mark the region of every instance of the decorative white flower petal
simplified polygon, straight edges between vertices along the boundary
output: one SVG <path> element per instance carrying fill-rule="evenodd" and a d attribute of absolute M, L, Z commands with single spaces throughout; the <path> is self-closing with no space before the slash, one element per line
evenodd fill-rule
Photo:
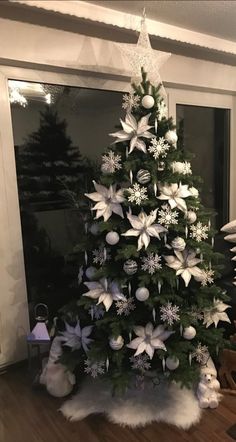
<path fill-rule="evenodd" d="M 116 191 L 116 186 L 110 186 L 109 189 L 104 186 L 97 183 L 93 181 L 97 193 L 84 194 L 93 201 L 98 203 L 91 209 L 97 211 L 96 216 L 96 220 L 102 216 L 103 216 L 105 223 L 109 219 L 113 212 L 115 213 L 123 218 L 124 217 L 122 208 L 120 204 L 125 200 L 122 189 Z"/>
<path fill-rule="evenodd" d="M 161 200 L 168 200 L 170 206 L 172 210 L 176 207 L 185 212 L 187 211 L 187 207 L 186 203 L 183 198 L 186 198 L 192 195 L 188 188 L 188 185 L 182 185 L 180 182 L 179 185 L 177 183 L 174 183 L 170 184 L 165 184 L 164 186 L 160 185 L 158 186 L 159 188 L 160 194 L 157 198 Z"/>
<path fill-rule="evenodd" d="M 147 323 L 145 327 L 139 326 L 134 327 L 134 331 L 139 337 L 132 340 L 127 346 L 127 347 L 132 349 L 136 349 L 136 352 L 134 356 L 140 355 L 141 353 L 146 352 L 151 360 L 156 349 L 161 349 L 166 350 L 166 347 L 163 341 L 165 341 L 170 335 L 174 333 L 173 331 L 166 331 L 164 325 L 159 325 L 154 330 L 153 323 Z"/>
<path fill-rule="evenodd" d="M 97 304 L 103 303 L 105 307 L 106 311 L 108 311 L 112 305 L 113 301 L 120 300 L 126 300 L 125 296 L 120 291 L 118 284 L 114 281 L 107 281 L 106 278 L 102 278 L 101 280 L 92 282 L 86 282 L 85 284 L 88 288 L 92 288 L 87 292 L 82 295 L 85 296 L 89 297 L 93 299 L 98 299 L 98 303 Z"/>
<path fill-rule="evenodd" d="M 86 353 L 89 349 L 88 348 L 88 344 L 93 340 L 87 337 L 91 334 L 93 327 L 94 326 L 88 326 L 81 329 L 80 323 L 78 320 L 77 323 L 74 328 L 65 322 L 66 329 L 67 330 L 61 333 L 64 342 L 63 344 L 68 346 L 72 348 L 72 350 L 80 349 L 82 345 L 82 347 Z"/>
<path fill-rule="evenodd" d="M 168 267 L 172 268 L 176 271 L 176 275 L 181 276 L 185 283 L 185 286 L 188 287 L 190 281 L 192 276 L 198 281 L 203 277 L 203 271 L 195 265 L 202 261 L 198 260 L 200 259 L 195 258 L 196 254 L 195 252 L 191 250 L 186 249 L 182 252 L 174 250 L 176 257 L 172 256 L 173 255 L 168 256 L 164 256 Z"/>
<path fill-rule="evenodd" d="M 204 320 L 203 324 L 206 325 L 206 329 L 207 328 L 212 324 L 214 323 L 215 327 L 217 327 L 219 321 L 227 322 L 231 322 L 225 310 L 232 307 L 228 305 L 217 299 L 214 299 L 212 307 L 209 308 L 204 311 Z"/>

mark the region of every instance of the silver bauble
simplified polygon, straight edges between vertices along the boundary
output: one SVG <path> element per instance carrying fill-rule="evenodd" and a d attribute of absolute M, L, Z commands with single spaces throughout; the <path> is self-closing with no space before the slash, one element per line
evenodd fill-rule
<path fill-rule="evenodd" d="M 154 98 L 150 95 L 145 95 L 142 99 L 141 103 L 142 105 L 145 109 L 150 109 L 154 106 L 155 102 Z"/>
<path fill-rule="evenodd" d="M 137 173 L 137 181 L 141 184 L 145 184 L 149 182 L 150 182 L 151 178 L 151 175 L 149 171 L 148 170 L 140 169 Z"/>
<path fill-rule="evenodd" d="M 97 223 L 93 223 L 90 227 L 90 229 L 89 229 L 92 234 L 94 235 L 98 235 L 99 233 L 99 224 Z"/>
<path fill-rule="evenodd" d="M 176 237 L 171 243 L 172 248 L 177 251 L 183 251 L 185 249 L 186 245 L 186 243 L 184 239 L 180 237 Z"/>
<path fill-rule="evenodd" d="M 176 370 L 178 368 L 179 364 L 179 359 L 176 357 L 167 357 L 166 362 L 166 367 L 170 370 Z"/>
<path fill-rule="evenodd" d="M 194 338 L 196 335 L 196 330 L 193 326 L 190 326 L 186 327 L 183 331 L 183 336 L 186 340 L 190 340 L 194 339 Z"/>
<path fill-rule="evenodd" d="M 132 260 L 127 260 L 124 264 L 123 268 L 126 274 L 131 275 L 135 274 L 137 272 L 138 266 L 136 261 Z"/>
<path fill-rule="evenodd" d="M 110 231 L 112 232 L 107 233 L 106 238 L 106 242 L 110 245 L 114 245 L 118 243 L 120 238 L 118 233 L 114 231 Z"/>
<path fill-rule="evenodd" d="M 195 212 L 192 210 L 188 210 L 190 211 L 187 211 L 186 217 L 187 221 L 191 224 L 195 222 L 197 220 L 197 216 Z"/>
<path fill-rule="evenodd" d="M 116 351 L 121 349 L 122 348 L 124 344 L 124 340 L 122 336 L 120 334 L 119 336 L 115 338 L 113 337 L 112 336 L 109 340 L 109 345 L 111 348 L 111 349 Z"/>
<path fill-rule="evenodd" d="M 97 270 L 95 267 L 91 266 L 87 268 L 85 272 L 86 277 L 89 279 L 93 279 L 94 276 Z"/>
<path fill-rule="evenodd" d="M 142 302 L 147 300 L 148 299 L 150 294 L 148 289 L 144 287 L 141 287 L 136 290 L 135 295 L 137 299 L 138 300 Z"/>

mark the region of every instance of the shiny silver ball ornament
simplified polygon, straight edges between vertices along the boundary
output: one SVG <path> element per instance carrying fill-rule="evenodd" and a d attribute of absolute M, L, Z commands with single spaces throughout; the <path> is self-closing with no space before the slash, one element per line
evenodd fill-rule
<path fill-rule="evenodd" d="M 137 173 L 137 181 L 141 184 L 147 184 L 151 179 L 151 175 L 149 171 L 148 170 L 140 169 Z"/>
<path fill-rule="evenodd" d="M 186 327 L 183 331 L 183 335 L 184 339 L 189 340 L 193 340 L 196 335 L 196 330 L 193 326 L 190 326 Z"/>
<path fill-rule="evenodd" d="M 145 95 L 142 99 L 141 103 L 142 105 L 145 109 L 150 109 L 154 106 L 155 102 L 154 98 L 150 95 Z"/>
<path fill-rule="evenodd" d="M 109 346 L 110 346 L 112 350 L 118 351 L 119 350 L 123 347 L 124 343 L 124 340 L 122 336 L 120 334 L 119 336 L 115 338 L 113 337 L 112 336 L 109 340 Z"/>
<path fill-rule="evenodd" d="M 99 234 L 99 227 L 98 223 L 93 223 L 90 228 L 91 229 L 89 229 L 91 233 L 95 236 Z"/>
<path fill-rule="evenodd" d="M 97 270 L 95 267 L 91 266 L 87 268 L 85 272 L 86 277 L 89 279 L 93 279 L 95 274 Z"/>
<path fill-rule="evenodd" d="M 166 362 L 166 367 L 170 370 L 172 371 L 177 369 L 179 366 L 179 359 L 176 357 L 167 357 Z"/>
<path fill-rule="evenodd" d="M 136 261 L 132 260 L 127 260 L 124 264 L 123 268 L 126 274 L 131 275 L 135 274 L 137 272 L 138 266 Z"/>
<path fill-rule="evenodd" d="M 135 293 L 135 297 L 138 298 L 136 299 L 142 302 L 147 300 L 148 299 L 150 294 L 148 289 L 144 287 L 141 287 L 137 289 Z"/>
<path fill-rule="evenodd" d="M 180 237 L 176 237 L 171 243 L 172 248 L 177 251 L 183 251 L 185 249 L 186 245 L 186 243 L 184 239 Z"/>
<path fill-rule="evenodd" d="M 118 243 L 120 238 L 118 233 L 114 231 L 110 231 L 112 232 L 107 233 L 106 238 L 106 242 L 110 245 L 114 245 Z"/>
<path fill-rule="evenodd" d="M 187 211 L 186 217 L 187 221 L 191 224 L 195 222 L 197 220 L 197 216 L 195 212 L 192 210 L 188 210 L 190 211 Z"/>

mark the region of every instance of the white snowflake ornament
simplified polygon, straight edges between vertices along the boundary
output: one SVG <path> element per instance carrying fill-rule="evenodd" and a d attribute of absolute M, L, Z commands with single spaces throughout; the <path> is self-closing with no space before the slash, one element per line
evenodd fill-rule
<path fill-rule="evenodd" d="M 207 286 L 209 284 L 213 284 L 214 282 L 214 276 L 215 272 L 211 269 L 207 269 L 209 268 L 202 270 L 203 276 L 201 281 L 201 285 L 203 286 Z"/>
<path fill-rule="evenodd" d="M 118 285 L 115 281 L 110 281 L 105 278 L 103 278 L 98 281 L 88 282 L 83 283 L 88 287 L 89 291 L 83 294 L 83 296 L 86 296 L 91 298 L 95 300 L 95 299 L 99 300 L 97 304 L 103 303 L 106 310 L 107 311 L 109 310 L 113 302 L 113 301 L 124 300 L 126 299 L 124 295 L 120 292 L 120 289 Z"/>
<path fill-rule="evenodd" d="M 180 209 L 181 211 L 185 212 L 187 211 L 187 207 L 186 203 L 184 199 L 192 195 L 188 188 L 188 185 L 182 185 L 181 183 L 177 184 L 178 183 L 173 183 L 171 184 L 160 185 L 158 186 L 159 188 L 160 194 L 157 198 L 161 200 L 167 200 L 172 210 L 176 207 Z"/>
<path fill-rule="evenodd" d="M 117 315 L 122 315 L 127 316 L 136 308 L 135 304 L 134 299 L 133 297 L 130 297 L 124 300 L 120 300 L 115 303 L 117 311 Z"/>
<path fill-rule="evenodd" d="M 83 328 L 81 328 L 80 323 L 78 320 L 75 326 L 76 327 L 71 326 L 67 323 L 65 323 L 66 330 L 60 334 L 62 335 L 64 341 L 63 344 L 67 346 L 72 348 L 72 350 L 80 349 L 82 347 L 86 353 L 89 350 L 88 345 L 93 341 L 89 337 L 92 331 L 93 327 L 94 326 L 87 326 Z"/>
<path fill-rule="evenodd" d="M 209 227 L 206 225 L 204 225 L 200 222 L 199 222 L 195 225 L 191 225 L 190 228 L 191 231 L 190 236 L 191 238 L 197 240 L 195 241 L 200 242 L 208 238 L 208 233 Z"/>
<path fill-rule="evenodd" d="M 145 187 L 141 187 L 140 184 L 136 183 L 133 186 L 127 189 L 130 194 L 129 198 L 128 196 L 128 201 L 131 202 L 135 203 L 137 205 L 141 205 L 143 201 L 147 200 L 148 199 L 147 192 L 147 188 Z"/>
<path fill-rule="evenodd" d="M 131 366 L 132 369 L 141 371 L 143 373 L 147 371 L 151 368 L 151 362 L 150 364 L 148 355 L 144 354 L 141 354 L 137 356 L 133 356 L 129 358 L 132 365 Z"/>
<path fill-rule="evenodd" d="M 176 275 L 181 276 L 185 283 L 185 286 L 188 287 L 190 281 L 192 276 L 197 280 L 201 280 L 202 276 L 202 271 L 197 265 L 202 261 L 196 257 L 196 253 L 191 250 L 186 249 L 182 252 L 178 251 L 174 251 L 175 255 L 165 256 L 164 257 L 166 261 L 168 267 L 172 268 L 172 269 L 176 270 Z"/>
<path fill-rule="evenodd" d="M 196 360 L 199 364 L 204 365 L 206 364 L 210 356 L 208 351 L 208 347 L 205 345 L 203 345 L 200 343 L 199 342 L 193 353 L 192 354 L 192 358 Z"/>
<path fill-rule="evenodd" d="M 128 93 L 130 94 L 124 94 L 123 97 L 123 101 L 122 108 L 126 110 L 127 112 L 131 112 L 132 109 L 136 109 L 139 107 L 140 101 L 140 97 L 132 92 Z"/>
<path fill-rule="evenodd" d="M 215 327 L 217 327 L 219 321 L 227 322 L 229 323 L 231 322 L 225 310 L 231 307 L 220 300 L 218 299 L 214 299 L 212 307 L 205 309 L 203 313 L 204 315 L 204 320 L 203 324 L 208 328 L 210 325 L 214 323 Z"/>
<path fill-rule="evenodd" d="M 127 217 L 130 223 L 133 228 L 122 234 L 124 236 L 134 236 L 139 237 L 138 242 L 138 246 L 137 250 L 139 251 L 143 247 L 147 248 L 150 242 L 150 237 L 157 237 L 160 241 L 160 233 L 166 233 L 168 230 L 159 224 L 154 224 L 157 214 L 157 208 L 148 215 L 143 211 L 137 216 L 127 213 Z"/>
<path fill-rule="evenodd" d="M 163 118 L 167 118 L 168 112 L 167 106 L 166 105 L 164 101 L 165 100 L 163 100 L 159 102 L 157 106 L 158 110 L 157 111 L 157 117 L 160 122 Z"/>
<path fill-rule="evenodd" d="M 151 144 L 148 150 L 153 156 L 156 161 L 161 155 L 163 158 L 167 156 L 167 153 L 170 147 L 169 145 L 163 137 L 161 137 L 158 139 L 154 137 L 151 140 Z"/>
<path fill-rule="evenodd" d="M 137 122 L 134 116 L 128 112 L 126 116 L 124 121 L 120 119 L 123 130 L 118 131 L 109 135 L 116 138 L 115 143 L 127 141 L 130 141 L 130 146 L 129 153 L 132 153 L 135 148 L 145 153 L 146 153 L 146 146 L 144 141 L 139 138 L 152 138 L 153 136 L 149 130 L 153 126 L 148 125 L 148 121 L 151 114 L 150 113 L 144 116 Z"/>
<path fill-rule="evenodd" d="M 110 249 L 105 249 L 104 246 L 100 246 L 99 249 L 94 249 L 96 250 L 92 251 L 93 258 L 93 262 L 94 264 L 98 264 L 102 266 L 105 262 L 110 260 L 111 258 L 110 253 Z"/>
<path fill-rule="evenodd" d="M 156 253 L 149 253 L 148 255 L 142 258 L 143 265 L 142 263 L 141 268 L 141 269 L 148 272 L 149 274 L 153 275 L 156 271 L 161 269 L 162 268 L 161 261 L 161 256 L 160 256 Z"/>
<path fill-rule="evenodd" d="M 178 212 L 174 210 L 171 210 L 170 205 L 169 207 L 166 203 L 165 205 L 162 205 L 160 210 L 158 212 L 159 217 L 158 218 L 158 222 L 166 227 L 168 227 L 171 225 L 177 225 L 178 223 Z"/>
<path fill-rule="evenodd" d="M 121 155 L 117 155 L 112 151 L 110 150 L 106 155 L 105 153 L 102 157 L 102 160 L 101 171 L 106 174 L 111 174 L 122 168 L 121 161 Z"/>
<path fill-rule="evenodd" d="M 169 325 L 173 325 L 173 323 L 180 320 L 180 318 L 178 314 L 179 310 L 179 307 L 176 305 L 172 305 L 171 301 L 170 303 L 169 301 L 167 304 L 160 307 L 160 311 L 161 313 L 160 317 L 162 321 L 167 323 Z"/>
<path fill-rule="evenodd" d="M 161 349 L 166 351 L 166 347 L 164 341 L 175 332 L 171 331 L 167 331 L 163 325 L 159 325 L 154 329 L 153 325 L 149 322 L 145 327 L 139 326 L 134 327 L 134 332 L 138 337 L 131 341 L 127 346 L 128 348 L 137 350 L 133 356 L 137 356 L 145 351 L 147 353 L 150 359 L 152 359 L 156 349 Z"/>
<path fill-rule="evenodd" d="M 103 217 L 105 222 L 111 217 L 112 213 L 116 214 L 123 218 L 124 217 L 122 208 L 120 204 L 126 200 L 123 195 L 123 191 L 121 189 L 116 192 L 116 186 L 112 186 L 112 185 L 108 188 L 93 181 L 96 192 L 88 194 L 84 194 L 91 200 L 96 202 L 95 206 L 91 209 L 97 211 L 96 215 L 96 219 Z"/>
<path fill-rule="evenodd" d="M 105 362 L 103 361 L 95 361 L 95 362 L 88 359 L 84 361 L 85 366 L 84 371 L 86 374 L 90 374 L 93 378 L 95 378 L 99 375 L 101 375 L 105 373 L 105 368 L 104 370 Z"/>

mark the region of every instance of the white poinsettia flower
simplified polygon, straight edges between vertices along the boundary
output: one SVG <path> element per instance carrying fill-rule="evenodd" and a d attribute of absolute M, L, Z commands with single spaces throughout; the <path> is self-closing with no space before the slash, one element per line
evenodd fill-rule
<path fill-rule="evenodd" d="M 172 210 L 176 207 L 185 212 L 187 211 L 187 206 L 185 201 L 184 198 L 191 196 L 192 196 L 192 194 L 189 190 L 187 185 L 182 185 L 181 183 L 177 184 L 178 183 L 174 183 L 170 184 L 160 185 L 158 186 L 160 193 L 160 194 L 157 198 L 161 200 L 167 200 Z"/>
<path fill-rule="evenodd" d="M 220 300 L 218 299 L 214 299 L 212 307 L 208 308 L 203 312 L 204 314 L 204 320 L 203 324 L 207 326 L 205 327 L 208 328 L 211 324 L 215 323 L 215 327 L 217 327 L 219 321 L 227 322 L 231 322 L 225 310 L 231 307 Z"/>
<path fill-rule="evenodd" d="M 77 323 L 75 327 L 71 326 L 67 323 L 65 323 L 66 330 L 60 334 L 62 335 L 64 341 L 64 345 L 70 346 L 73 350 L 80 349 L 82 345 L 82 347 L 86 353 L 89 349 L 88 346 L 93 340 L 88 337 L 91 333 L 93 328 L 93 326 L 87 326 L 83 328 L 80 327 L 80 323 L 78 320 Z"/>
<path fill-rule="evenodd" d="M 120 122 L 122 126 L 123 130 L 118 131 L 109 135 L 117 138 L 114 143 L 126 141 L 130 140 L 130 146 L 129 153 L 131 153 L 135 148 L 146 153 L 146 146 L 144 141 L 139 138 L 151 138 L 154 136 L 148 130 L 154 126 L 148 125 L 148 121 L 151 113 L 144 116 L 137 122 L 134 116 L 127 112 L 126 116 L 124 121 L 120 119 Z"/>
<path fill-rule="evenodd" d="M 150 242 L 150 237 L 155 237 L 160 240 L 159 234 L 167 231 L 168 230 L 159 224 L 154 224 L 157 214 L 157 209 L 153 210 L 155 211 L 151 211 L 150 215 L 148 215 L 143 211 L 137 216 L 128 213 L 127 216 L 131 225 L 133 228 L 122 234 L 124 236 L 139 236 L 138 243 L 138 251 L 143 247 L 147 248 Z"/>
<path fill-rule="evenodd" d="M 94 186 L 97 192 L 87 194 L 86 192 L 85 196 L 96 202 L 95 206 L 91 209 L 97 211 L 95 219 L 97 219 L 103 216 L 105 223 L 109 219 L 113 212 L 114 213 L 124 218 L 123 211 L 121 205 L 125 200 L 122 189 L 116 191 L 116 185 L 112 186 L 112 185 L 108 188 L 93 181 Z"/>
<path fill-rule="evenodd" d="M 137 350 L 134 356 L 136 356 L 146 351 L 151 360 L 153 358 L 154 352 L 157 348 L 166 351 L 166 347 L 164 341 L 171 335 L 176 332 L 166 330 L 164 325 L 159 325 L 154 330 L 153 324 L 149 322 L 145 327 L 139 326 L 134 327 L 134 332 L 138 337 L 132 340 L 127 346 L 128 348 Z"/>
<path fill-rule="evenodd" d="M 172 269 L 176 270 L 176 276 L 181 275 L 185 283 L 186 288 L 188 286 L 192 276 L 193 276 L 196 281 L 201 281 L 203 277 L 203 273 L 201 269 L 197 265 L 202 261 L 196 257 L 196 253 L 191 250 L 185 249 L 183 252 L 174 250 L 175 255 L 166 256 L 164 257 L 166 261 L 168 267 L 172 268 Z"/>
<path fill-rule="evenodd" d="M 98 304 L 103 303 L 105 307 L 106 311 L 108 311 L 112 305 L 113 301 L 126 300 L 125 296 L 120 292 L 120 289 L 118 285 L 115 281 L 110 281 L 105 278 L 103 278 L 98 281 L 88 282 L 83 283 L 87 286 L 87 288 L 90 290 L 82 295 L 85 296 L 89 297 L 93 299 L 98 299 L 97 305 Z"/>

